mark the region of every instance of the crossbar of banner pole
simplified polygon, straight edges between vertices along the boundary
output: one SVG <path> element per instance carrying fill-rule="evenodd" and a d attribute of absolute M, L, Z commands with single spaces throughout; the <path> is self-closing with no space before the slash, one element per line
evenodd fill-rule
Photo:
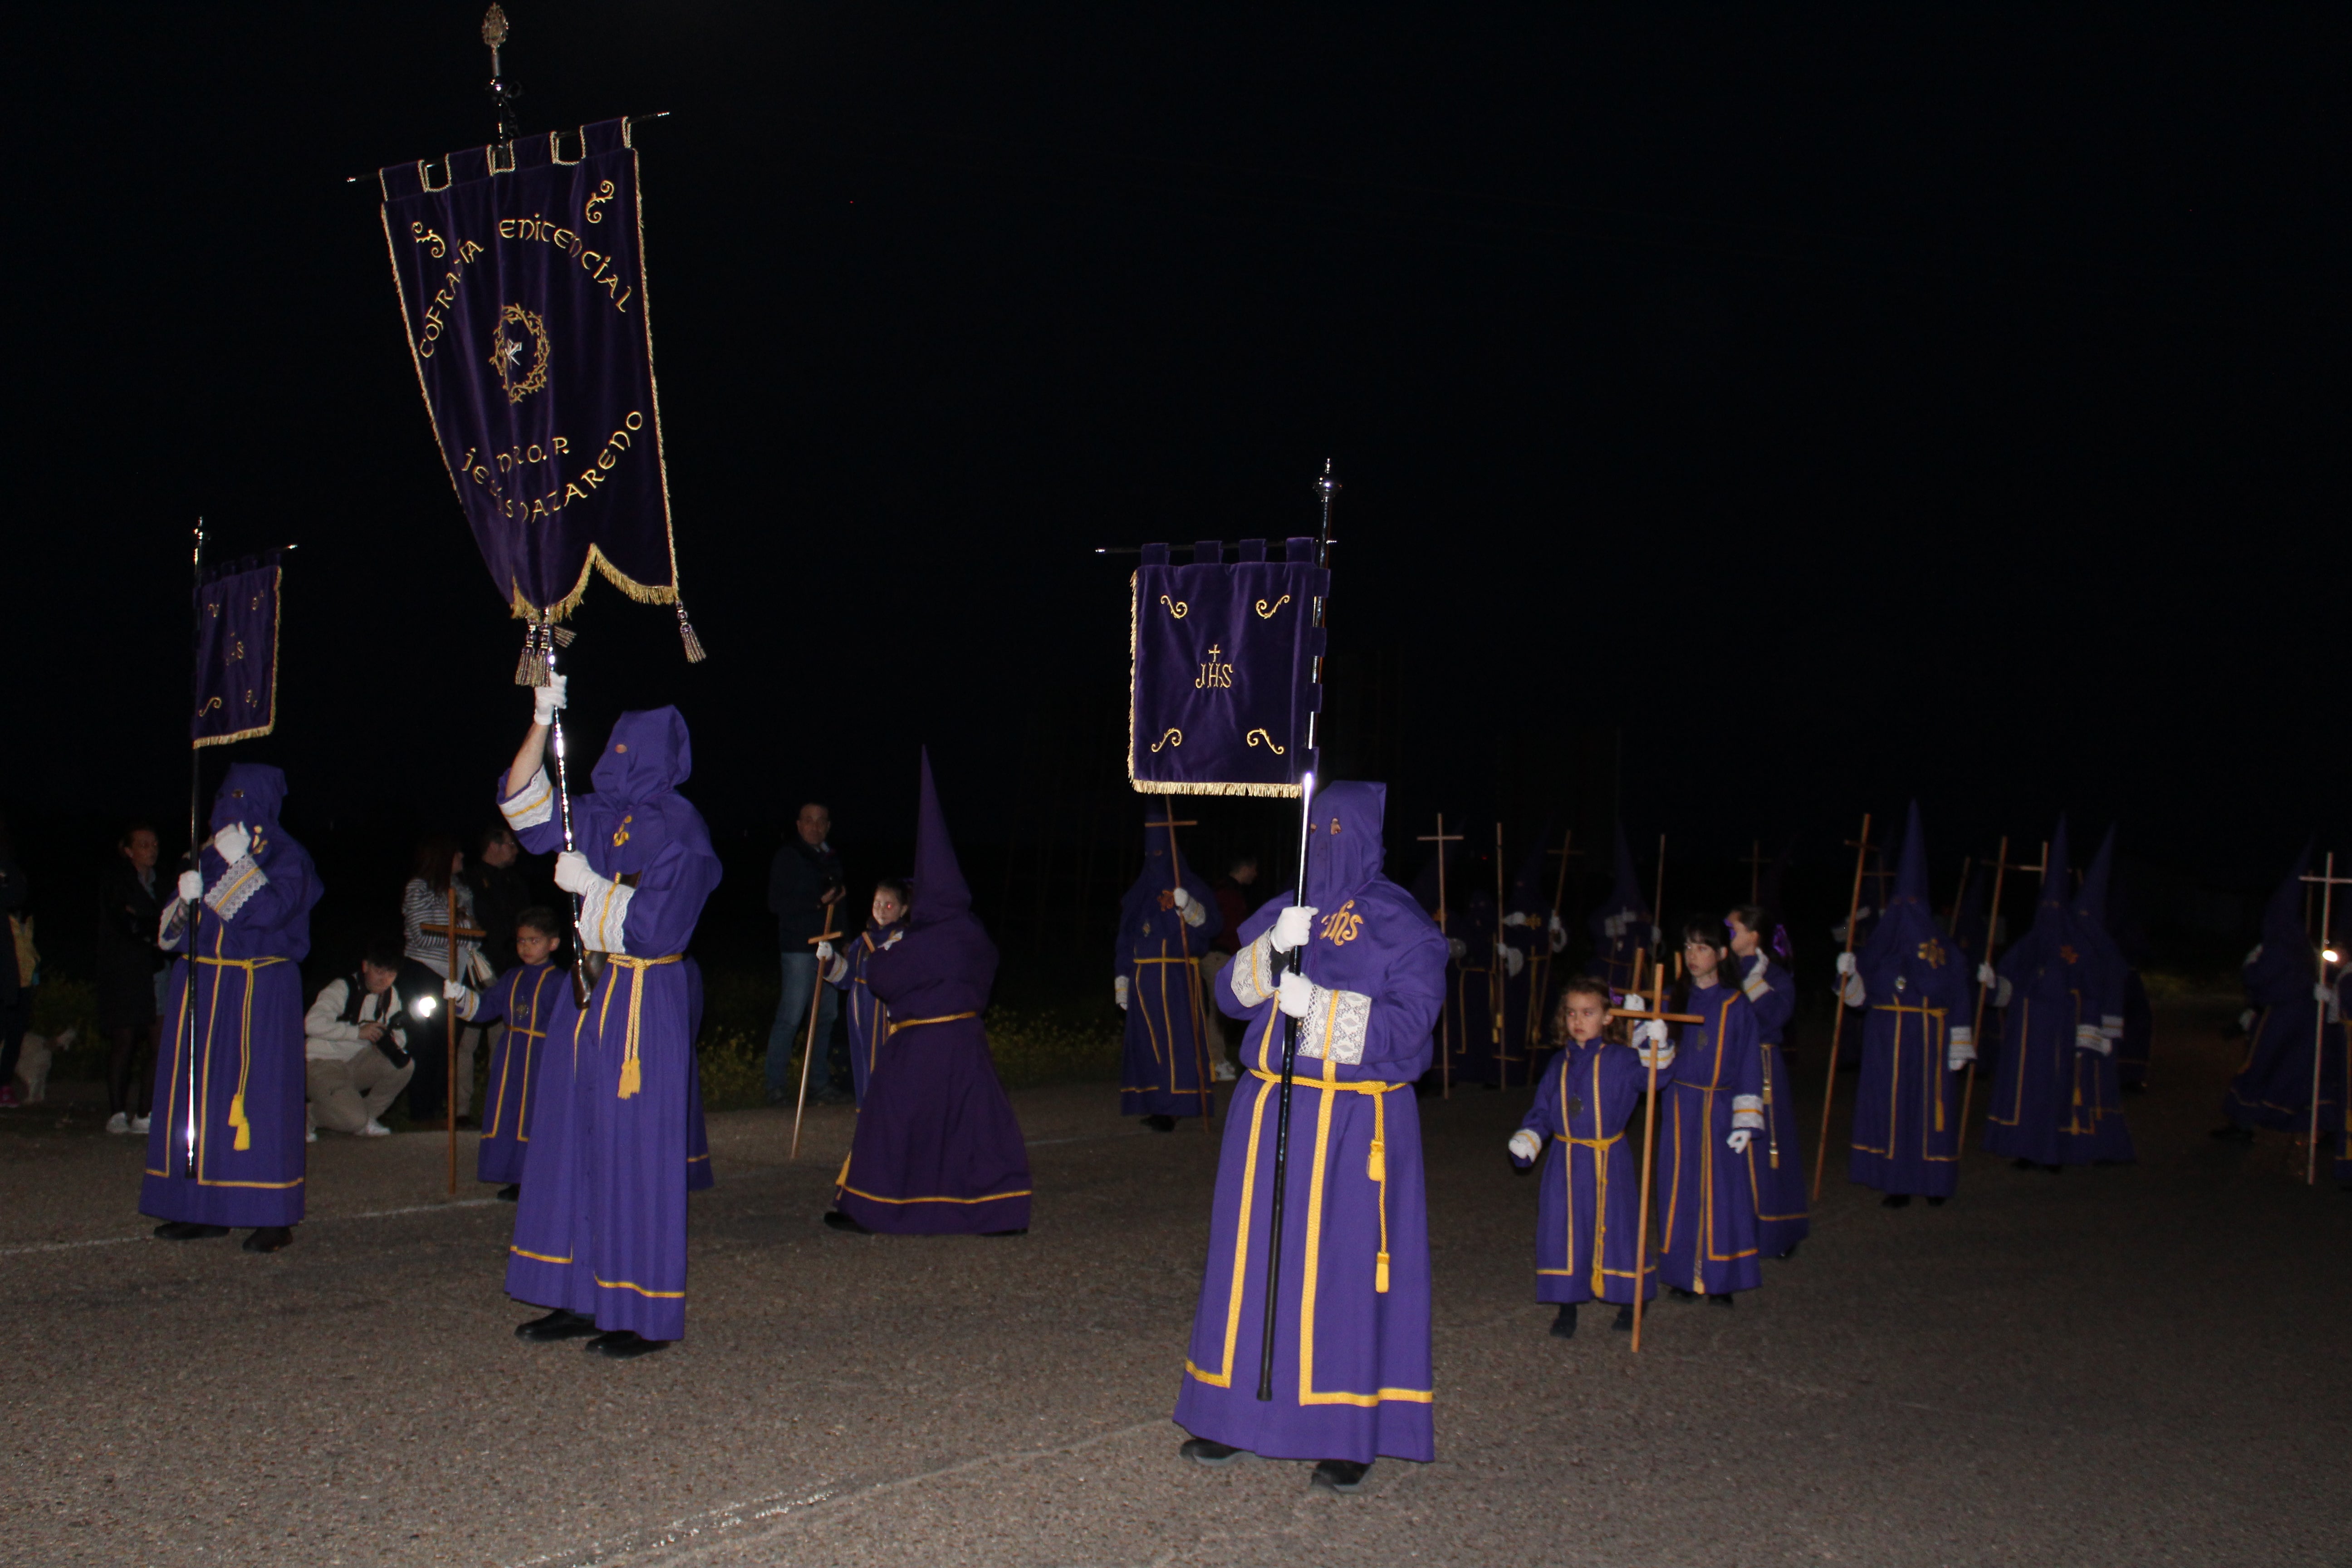
<path fill-rule="evenodd" d="M 624 117 L 628 131 L 632 137 L 639 127 L 658 120 L 669 117 L 671 112 L 666 110 L 646 116 L 631 116 Z M 371 171 L 363 174 L 347 177 L 344 183 L 348 185 L 376 179 L 381 171 Z"/>
<path fill-rule="evenodd" d="M 1131 547 L 1097 547 L 1092 552 L 1099 556 L 1124 556 L 1139 555 L 1145 547 L 1141 546 Z M 1335 545 L 1341 542 L 1336 537 L 1328 542 Z M 1172 547 L 1180 549 L 1186 547 L 1180 543 Z"/>

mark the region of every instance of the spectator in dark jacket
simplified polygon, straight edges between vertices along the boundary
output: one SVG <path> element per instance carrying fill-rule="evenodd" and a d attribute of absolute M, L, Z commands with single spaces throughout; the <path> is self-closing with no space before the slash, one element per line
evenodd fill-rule
<path fill-rule="evenodd" d="M 788 1070 L 795 1045 L 806 1038 L 806 1022 L 813 1000 L 818 1010 L 815 1038 L 822 1066 L 813 1063 L 809 1071 L 811 1098 L 827 1103 L 846 1101 L 850 1095 L 834 1083 L 834 1064 L 824 1060 L 832 1047 L 837 994 L 830 985 L 819 985 L 814 940 L 824 932 L 829 908 L 842 898 L 845 886 L 840 859 L 828 842 L 832 821 L 827 807 L 812 802 L 803 805 L 772 864 L 768 907 L 777 916 L 782 985 L 779 1006 L 769 1040 L 766 1062 L 767 1092 L 771 1104 L 794 1099 L 798 1089 Z"/>
<path fill-rule="evenodd" d="M 96 997 L 99 1027 L 111 1043 L 108 1081 L 110 1133 L 147 1133 L 152 1096 L 152 1059 L 165 1003 L 161 985 L 169 965 L 158 944 L 165 884 L 158 868 L 160 841 L 152 827 L 140 822 L 121 834 L 116 854 L 101 877 Z"/>

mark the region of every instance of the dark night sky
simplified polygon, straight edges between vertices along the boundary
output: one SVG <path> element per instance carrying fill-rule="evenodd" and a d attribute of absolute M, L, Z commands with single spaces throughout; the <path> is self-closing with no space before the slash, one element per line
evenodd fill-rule
<path fill-rule="evenodd" d="M 722 834 L 761 839 L 809 792 L 830 795 L 848 834 L 903 835 L 916 742 L 930 742 L 961 831 L 980 841 L 1014 817 L 1053 715 L 1117 705 L 1125 673 L 1124 576 L 1091 546 L 1312 531 L 1311 477 L 1328 455 L 1345 483 L 1334 606 L 1335 679 L 1376 681 L 1399 814 L 1585 802 L 1622 725 L 1626 819 L 1727 857 L 1755 834 L 1811 846 L 1916 792 L 1939 861 L 2071 811 L 2189 877 L 2259 888 L 2307 832 L 2352 828 L 2330 682 L 2341 670 L 2347 349 L 2342 7 L 1633 7 L 1530 16 L 1288 8 L 517 4 L 508 59 L 528 128 L 671 110 L 641 141 L 655 318 L 684 584 L 712 662 L 685 667 L 668 617 L 598 585 L 576 621 L 582 718 L 675 700 L 696 729 L 697 796 Z M 20 833 L 173 805 L 184 784 L 184 538 L 201 511 L 226 552 L 293 538 L 280 735 L 249 751 L 284 763 L 309 820 L 471 821 L 528 710 L 509 679 L 518 641 L 466 533 L 411 376 L 371 189 L 343 176 L 487 139 L 477 0 L 427 5 L 49 8 L 12 23 L 11 527 L 4 599 L 15 716 L 0 795 Z"/>

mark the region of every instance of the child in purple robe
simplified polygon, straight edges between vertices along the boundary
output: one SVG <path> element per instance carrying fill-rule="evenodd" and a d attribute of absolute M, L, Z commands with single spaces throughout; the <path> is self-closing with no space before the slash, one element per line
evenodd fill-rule
<path fill-rule="evenodd" d="M 1884 1206 L 1901 1208 L 1917 1194 L 1937 1206 L 1956 1191 L 1959 1156 L 1959 1100 L 1951 1076 L 1974 1058 L 1973 1026 L 1966 1021 L 1972 998 L 1963 961 L 1930 913 L 1924 837 L 1916 803 L 1912 804 L 1894 889 L 1866 945 L 1857 954 L 1841 954 L 1842 1000 L 1848 1006 L 1865 1005 L 1861 1076 L 1853 1122 L 1849 1180 L 1882 1192 Z"/>
<path fill-rule="evenodd" d="M 1759 1027 L 1765 1137 L 1751 1143 L 1746 1156 L 1760 1252 L 1769 1258 L 1791 1258 L 1810 1231 L 1809 1203 L 1793 1097 L 1782 1045 L 1796 1003 L 1791 952 L 1787 931 L 1759 905 L 1735 907 L 1727 919 L 1741 990 L 1756 1014 Z"/>
<path fill-rule="evenodd" d="M 1574 977 L 1564 983 L 1556 1026 L 1568 1043 L 1546 1070 L 1521 1125 L 1507 1144 L 1513 1162 L 1524 1170 L 1537 1158 L 1546 1139 L 1554 1141 L 1540 1177 L 1537 1234 L 1537 1300 L 1559 1306 L 1549 1333 L 1559 1338 L 1574 1336 L 1578 1304 L 1596 1300 L 1620 1304 L 1613 1327 L 1631 1330 L 1637 1260 L 1639 1166 L 1623 1131 L 1648 1089 L 1647 1061 L 1632 1048 L 1604 1037 L 1611 992 L 1597 977 Z M 1652 1257 L 1639 1280 L 1643 1300 L 1655 1299 L 1658 1260 Z"/>
<path fill-rule="evenodd" d="M 880 1063 L 888 1030 L 888 1011 L 871 992 L 869 970 L 875 956 L 901 938 L 911 896 L 905 881 L 887 877 L 877 881 L 870 906 L 868 926 L 844 950 L 835 953 L 829 942 L 819 944 L 820 962 L 828 963 L 827 982 L 845 994 L 855 1102 L 863 1107 L 873 1075 Z"/>
<path fill-rule="evenodd" d="M 887 1039 L 856 1121 L 852 1148 L 836 1180 L 836 1205 L 824 1218 L 835 1229 L 906 1235 L 973 1234 L 1003 1237 L 1025 1234 L 1030 1222 L 1031 1173 L 1020 1126 L 994 1069 L 982 1021 L 999 955 L 975 916 L 940 809 L 926 750 L 922 755 L 912 905 L 904 936 L 870 955 L 866 970 L 868 990 L 891 1016 Z"/>
<path fill-rule="evenodd" d="M 1245 1023 L 1244 1075 L 1227 1113 L 1212 1212 L 1209 1253 L 1173 1420 L 1192 1436 L 1180 1452 L 1201 1464 L 1225 1465 L 1247 1450 L 1267 1458 L 1318 1460 L 1313 1486 L 1353 1492 L 1378 1455 L 1426 1462 L 1433 1458 L 1429 1253 L 1415 1081 L 1429 1068 L 1444 988 L 1445 942 L 1411 894 L 1381 875 L 1384 785 L 1335 782 L 1312 797 L 1302 900 L 1278 898 L 1256 910 L 1236 933 L 1244 945 L 1225 971 L 1218 999 L 1226 1014 Z M 1269 1400 L 1257 1399 L 1267 1284 L 1268 1228 L 1286 1033 L 1297 1036 Z M 1277 980 L 1276 954 L 1290 955 Z"/>
<path fill-rule="evenodd" d="M 721 868 L 699 814 L 676 790 L 691 773 L 690 741 L 681 714 L 670 707 L 622 713 L 591 773 L 596 792 L 572 800 L 576 850 L 558 856 L 556 883 L 582 900 L 581 928 L 588 950 L 608 955 L 590 998 L 541 1053 L 531 1108 L 531 1149 L 520 1197 L 505 1284 L 510 1296 L 550 1310 L 515 1331 L 529 1342 L 592 1336 L 588 1349 L 618 1359 L 645 1354 L 683 1336 L 687 1263 L 687 1184 L 696 1076 L 691 1028 L 693 979 L 683 954 Z M 535 721 L 499 786 L 500 808 L 527 851 L 543 853 L 564 841 L 552 786 L 541 763 L 551 722 L 564 696 L 562 679 L 536 692 Z"/>
<path fill-rule="evenodd" d="M 1761 1281 L 1753 1190 L 1746 1156 L 1765 1123 L 1762 1112 L 1762 1058 L 1756 1011 L 1734 984 L 1729 929 L 1721 920 L 1694 919 L 1683 926 L 1685 973 L 1669 995 L 1666 1013 L 1699 1015 L 1703 1023 L 1676 1025 L 1672 1073 L 1662 1073 L 1656 1199 L 1662 1218 L 1661 1274 L 1677 1300 L 1706 1298 L 1728 1308 L 1736 1292 L 1756 1289 Z M 1653 1019 L 1637 1027 L 1635 1045 L 1663 1037 L 1669 1026 Z"/>
<path fill-rule="evenodd" d="M 502 1020 L 506 1023 L 488 1068 L 487 1098 L 478 1153 L 478 1181 L 504 1184 L 498 1197 L 511 1202 L 519 1197 L 530 1137 L 531 1091 L 541 1043 L 552 1030 L 568 1030 L 575 1017 L 570 973 L 549 962 L 562 940 L 563 920 L 551 910 L 533 905 L 517 915 L 514 945 L 520 963 L 498 976 L 477 998 L 467 1021 L 478 1024 Z"/>
<path fill-rule="evenodd" d="M 1204 1115 L 1211 1098 L 1206 1022 L 1195 1005 L 1204 1001 L 1194 960 L 1223 929 L 1213 891 L 1171 848 L 1171 831 L 1165 821 L 1145 824 L 1146 849 L 1142 871 L 1122 901 L 1116 955 L 1115 1002 L 1125 1015 L 1120 1113 L 1139 1117 L 1154 1131 L 1173 1131 L 1176 1118 Z"/>
<path fill-rule="evenodd" d="M 163 913 L 160 944 L 166 952 L 194 949 L 195 982 L 191 994 L 186 957 L 174 965 L 166 993 L 166 1041 L 159 1050 L 140 1212 L 163 1221 L 153 1234 L 165 1240 L 221 1237 L 233 1227 L 252 1227 L 244 1249 L 267 1253 L 284 1247 L 304 1215 L 307 1119 L 301 962 L 310 950 L 309 913 L 324 892 L 307 851 L 280 827 L 277 814 L 288 790 L 283 773 L 274 766 L 239 762 L 228 767 L 211 812 L 212 835 Z"/>

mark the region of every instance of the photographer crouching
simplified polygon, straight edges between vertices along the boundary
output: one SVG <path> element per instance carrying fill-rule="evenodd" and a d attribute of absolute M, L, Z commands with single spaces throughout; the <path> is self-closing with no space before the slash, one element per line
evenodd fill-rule
<path fill-rule="evenodd" d="M 404 954 L 399 942 L 372 941 L 356 973 L 324 985 L 305 1016 L 307 1092 L 314 1141 L 317 1128 L 362 1136 L 385 1136 L 390 1131 L 378 1120 L 413 1077 L 416 1064 L 408 1048 L 409 1035 L 427 1019 L 439 1024 L 439 976 L 430 976 L 431 985 L 402 986 Z"/>

